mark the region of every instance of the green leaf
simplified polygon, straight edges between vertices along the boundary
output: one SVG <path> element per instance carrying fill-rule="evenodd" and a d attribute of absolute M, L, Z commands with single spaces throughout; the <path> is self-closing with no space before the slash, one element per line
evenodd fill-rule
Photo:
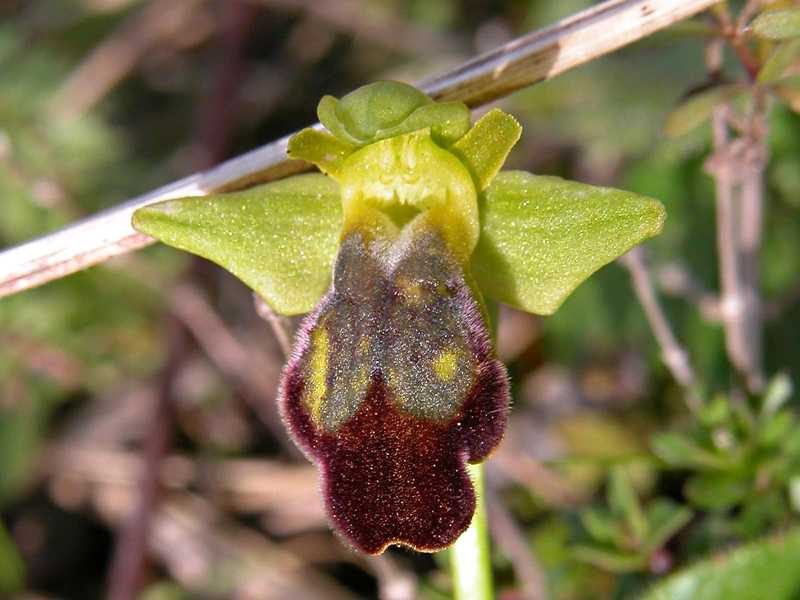
<path fill-rule="evenodd" d="M 773 88 L 775 92 L 788 107 L 795 112 L 800 113 L 800 76 L 790 76 L 773 83 Z"/>
<path fill-rule="evenodd" d="M 785 455 L 795 458 L 796 457 L 800 457 L 800 430 L 796 430 L 791 432 L 783 444 L 782 450 Z"/>
<path fill-rule="evenodd" d="M 24 564 L 20 556 L 12 539 L 8 534 L 1 520 L 0 522 L 0 594 L 11 594 L 21 591 L 24 583 Z"/>
<path fill-rule="evenodd" d="M 795 600 L 800 592 L 800 530 L 795 529 L 783 536 L 750 544 L 721 557 L 717 556 L 697 564 L 669 578 L 652 589 L 641 600 Z"/>
<path fill-rule="evenodd" d="M 766 415 L 775 414 L 789 399 L 793 392 L 793 386 L 791 378 L 785 373 L 778 373 L 770 382 L 764 394 L 764 398 L 761 408 L 761 414 Z"/>
<path fill-rule="evenodd" d="M 579 516 L 582 524 L 589 534 L 595 541 L 616 546 L 621 546 L 625 544 L 626 538 L 625 532 L 620 521 L 609 511 L 599 508 L 589 508 L 582 511 Z"/>
<path fill-rule="evenodd" d="M 629 529 L 633 534 L 637 541 L 641 542 L 645 537 L 647 532 L 647 521 L 635 491 L 622 467 L 618 466 L 611 469 L 608 494 L 608 501 L 612 511 L 625 518 Z"/>
<path fill-rule="evenodd" d="M 752 22 L 752 29 L 756 35 L 763 38 L 775 40 L 779 40 L 792 38 L 800 36 L 800 9 L 789 9 L 785 10 L 768 11 L 761 14 Z"/>
<path fill-rule="evenodd" d="M 575 288 L 594 272 L 642 241 L 659 233 L 665 218 L 664 208 L 658 201 L 629 192 L 568 181 L 556 177 L 536 176 L 522 171 L 509 171 L 499 173 L 480 198 L 481 234 L 472 262 L 474 275 L 486 295 L 520 309 L 539 314 L 552 314 Z"/>
<path fill-rule="evenodd" d="M 133 227 L 172 246 L 203 256 L 229 270 L 253 289 L 279 314 L 292 315 L 310 311 L 329 287 L 342 219 L 338 187 L 334 181 L 322 174 L 306 174 L 270 183 L 241 192 L 208 197 L 185 198 L 160 202 L 138 210 L 133 216 Z"/>
<path fill-rule="evenodd" d="M 796 425 L 796 420 L 792 412 L 786 410 L 764 417 L 759 424 L 757 433 L 759 445 L 765 448 L 775 448 L 781 445 L 783 441 Z"/>
<path fill-rule="evenodd" d="M 796 476 L 789 479 L 789 498 L 792 508 L 796 513 L 800 513 L 800 476 Z"/>
<path fill-rule="evenodd" d="M 520 137 L 522 128 L 518 121 L 512 116 L 498 109 L 493 109 L 476 122 L 476 124 L 448 150 L 457 155 L 468 168 L 475 179 L 477 189 L 482 190 L 486 188 L 502 167 L 509 153 Z"/>
<path fill-rule="evenodd" d="M 708 428 L 718 427 L 729 422 L 731 414 L 728 398 L 722 395 L 717 395 L 708 403 L 701 407 L 698 417 L 701 423 Z"/>
<path fill-rule="evenodd" d="M 648 553 L 652 553 L 660 548 L 692 519 L 693 513 L 690 509 L 667 499 L 660 498 L 653 501 L 647 508 L 647 516 L 649 533 L 643 550 Z"/>
<path fill-rule="evenodd" d="M 751 483 L 743 477 L 724 473 L 713 473 L 707 474 L 695 475 L 688 480 L 684 490 L 687 497 L 692 504 L 700 508 L 713 509 L 725 509 L 740 503 L 752 489 Z"/>
<path fill-rule="evenodd" d="M 626 573 L 640 571 L 646 569 L 648 564 L 648 557 L 642 554 L 637 553 L 620 551 L 613 549 L 594 546 L 578 545 L 574 547 L 573 554 L 574 558 L 581 561 L 589 563 L 603 570 L 614 573 Z"/>
<path fill-rule="evenodd" d="M 674 467 L 688 467 L 718 469 L 724 469 L 730 466 L 727 460 L 703 448 L 686 435 L 675 433 L 663 433 L 653 437 L 651 444 L 654 453 L 667 464 Z"/>
<path fill-rule="evenodd" d="M 778 45 L 772 52 L 761 68 L 758 74 L 758 82 L 765 84 L 773 83 L 781 78 L 789 66 L 793 64 L 800 56 L 800 40 L 792 40 Z"/>
<path fill-rule="evenodd" d="M 669 114 L 664 126 L 664 133 L 670 137 L 678 137 L 688 133 L 709 119 L 714 108 L 740 94 L 744 91 L 740 85 L 735 84 L 716 86 L 690 96 Z"/>

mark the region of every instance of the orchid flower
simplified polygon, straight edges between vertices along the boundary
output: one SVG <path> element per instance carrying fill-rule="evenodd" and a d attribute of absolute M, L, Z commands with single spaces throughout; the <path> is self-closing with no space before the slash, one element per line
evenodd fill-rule
<path fill-rule="evenodd" d="M 133 222 L 138 230 L 218 263 L 250 286 L 277 314 L 306 314 L 278 388 L 282 415 L 296 443 L 319 468 L 326 509 L 334 529 L 353 547 L 367 553 L 381 553 L 389 544 L 402 544 L 424 552 L 446 548 L 468 527 L 477 501 L 465 464 L 483 462 L 502 440 L 510 403 L 508 373 L 495 356 L 484 297 L 536 314 L 551 314 L 582 280 L 638 243 L 660 232 L 665 214 L 660 202 L 631 193 L 500 168 L 522 132 L 517 120 L 496 108 L 471 125 L 470 110 L 461 102 L 436 102 L 410 85 L 386 81 L 366 85 L 338 100 L 328 95 L 319 102 L 318 116 L 327 131 L 309 127 L 289 139 L 288 157 L 314 163 L 321 173 L 299 175 L 236 193 L 164 201 L 136 211 Z"/>

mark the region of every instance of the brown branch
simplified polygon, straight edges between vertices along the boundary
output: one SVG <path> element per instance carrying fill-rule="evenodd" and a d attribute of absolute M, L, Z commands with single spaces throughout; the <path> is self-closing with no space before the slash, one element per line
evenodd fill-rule
<path fill-rule="evenodd" d="M 59 114 L 66 117 L 74 117 L 88 110 L 98 102 L 133 70 L 146 53 L 162 42 L 171 42 L 185 31 L 195 12 L 206 0 L 154 0 L 148 4 L 132 18 L 126 21 L 96 48 L 88 56 L 71 74 L 54 97 L 53 108 Z"/>
<path fill-rule="evenodd" d="M 257 0 L 265 5 L 292 12 L 301 11 L 318 20 L 354 36 L 387 49 L 415 55 L 457 52 L 464 49 L 465 44 L 452 35 L 423 27 L 386 13 L 365 11 L 363 2 L 356 0 L 327 0 L 323 2 L 316 0 Z"/>
<path fill-rule="evenodd" d="M 176 289 L 172 297 L 172 310 L 186 326 L 205 353 L 224 375 L 232 379 L 242 392 L 242 396 L 261 420 L 284 446 L 295 455 L 299 455 L 287 437 L 276 408 L 274 400 L 277 381 L 280 373 L 277 368 L 270 368 L 274 363 L 260 350 L 249 345 L 245 346 L 229 329 L 196 287 L 188 284 L 183 284 Z"/>
<path fill-rule="evenodd" d="M 186 347 L 185 330 L 171 317 L 168 332 L 169 358 L 160 376 L 158 399 L 144 444 L 143 455 L 144 460 L 137 505 L 120 531 L 110 570 L 108 596 L 109 600 L 134 600 L 138 597 L 143 581 L 146 563 L 148 538 L 159 495 L 161 466 L 171 444 L 175 422 L 175 416 L 172 396 L 177 374 L 184 359 Z"/>
<path fill-rule="evenodd" d="M 733 366 L 744 378 L 748 389 L 754 393 L 760 392 L 764 385 L 762 361 L 761 306 L 758 263 L 763 217 L 763 177 L 766 158 L 766 99 L 763 91 L 756 84 L 752 88 L 752 107 L 747 120 L 742 126 L 744 134 L 732 140 L 729 124 L 733 121 L 733 107 L 728 103 L 718 106 L 712 114 L 712 135 L 713 153 L 706 162 L 706 171 L 714 178 L 717 216 L 717 240 L 721 293 L 720 312 L 725 332 L 726 351 Z M 716 51 L 707 53 L 708 72 L 714 73 L 720 69 L 721 52 Z"/>
<path fill-rule="evenodd" d="M 730 44 L 748 75 L 750 81 L 755 81 L 757 77 L 759 69 L 759 61 L 753 55 L 748 47 L 740 24 L 735 23 L 726 3 L 720 1 L 714 8 L 713 13 L 720 25 L 722 35 Z"/>
<path fill-rule="evenodd" d="M 690 363 L 687 351 L 681 346 L 673 332 L 668 320 L 658 299 L 645 258 L 643 249 L 640 245 L 624 255 L 620 260 L 630 273 L 634 290 L 641 305 L 655 338 L 661 349 L 662 359 L 674 378 L 685 390 L 687 404 L 692 411 L 698 410 L 702 403 L 695 390 L 697 383 L 694 370 Z"/>
<path fill-rule="evenodd" d="M 699 311 L 703 318 L 710 322 L 717 323 L 721 321 L 721 312 L 719 298 L 699 282 L 685 266 L 676 262 L 672 262 L 659 268 L 656 275 L 659 286 L 667 294 L 682 298 L 693 304 Z"/>
<path fill-rule="evenodd" d="M 486 490 L 487 509 L 489 518 L 489 524 L 493 539 L 510 560 L 522 589 L 519 597 L 525 600 L 544 600 L 547 596 L 545 574 L 538 560 L 531 550 L 524 534 L 520 527 L 515 521 L 513 516 L 497 496 L 491 486 L 487 485 Z"/>
<path fill-rule="evenodd" d="M 254 306 L 257 314 L 269 324 L 285 358 L 283 359 L 288 359 L 291 352 L 291 335 L 287 319 L 274 312 L 268 305 L 255 291 L 253 295 Z"/>
<path fill-rule="evenodd" d="M 746 5 L 742 8 L 737 17 L 736 28 L 740 35 L 744 32 L 749 22 L 763 3 L 763 0 L 747 0 Z"/>

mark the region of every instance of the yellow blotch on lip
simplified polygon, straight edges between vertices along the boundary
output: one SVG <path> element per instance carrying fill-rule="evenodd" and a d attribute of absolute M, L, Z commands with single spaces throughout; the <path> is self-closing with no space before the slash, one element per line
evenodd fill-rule
<path fill-rule="evenodd" d="M 456 369 L 458 356 L 456 352 L 451 350 L 444 350 L 433 362 L 433 370 L 435 374 L 440 380 L 449 381 L 454 377 Z"/>
<path fill-rule="evenodd" d="M 319 423 L 322 404 L 323 399 L 327 391 L 327 382 L 329 339 L 327 332 L 319 326 L 312 334 L 312 353 L 309 363 L 308 386 L 305 401 L 314 422 Z"/>
<path fill-rule="evenodd" d="M 396 284 L 401 291 L 407 303 L 414 305 L 418 305 L 423 301 L 424 297 L 423 289 L 420 283 L 403 278 L 398 278 Z"/>

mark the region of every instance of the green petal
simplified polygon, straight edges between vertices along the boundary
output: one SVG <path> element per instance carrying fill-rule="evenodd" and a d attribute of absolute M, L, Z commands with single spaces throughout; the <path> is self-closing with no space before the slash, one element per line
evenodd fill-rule
<path fill-rule="evenodd" d="M 336 177 L 345 158 L 354 151 L 355 147 L 345 143 L 328 133 L 311 128 L 306 128 L 290 138 L 288 145 L 288 156 L 293 159 L 302 159 L 315 165 L 326 174 Z"/>
<path fill-rule="evenodd" d="M 493 109 L 476 122 L 475 126 L 470 130 L 449 149 L 457 155 L 468 168 L 474 177 L 478 190 L 485 189 L 501 168 L 512 148 L 520 138 L 522 127 L 515 118 L 499 109 Z"/>
<path fill-rule="evenodd" d="M 229 270 L 253 289 L 279 314 L 291 315 L 309 312 L 328 289 L 342 221 L 341 205 L 338 184 L 322 174 L 307 174 L 293 177 L 239 192 L 209 197 L 184 198 L 157 203 L 135 211 L 132 225 L 138 230 L 173 246 L 202 256 Z"/>
<path fill-rule="evenodd" d="M 349 133 L 349 132 L 337 114 L 337 108 L 339 100 L 332 96 L 326 95 L 319 101 L 317 109 L 317 114 L 320 121 L 336 138 L 346 143 L 354 145 L 360 145 L 360 140 Z"/>
<path fill-rule="evenodd" d="M 445 145 L 452 144 L 469 130 L 471 117 L 469 109 L 462 102 L 444 102 L 436 103 L 422 92 L 407 84 L 391 81 L 379 81 L 361 87 L 338 100 L 331 96 L 324 96 L 318 105 L 317 113 L 321 123 L 337 138 L 347 144 L 362 146 L 385 139 L 429 128 L 436 141 Z"/>
<path fill-rule="evenodd" d="M 538 314 L 552 314 L 572 291 L 591 274 L 642 241 L 659 233 L 665 218 L 664 208 L 658 201 L 632 193 L 614 189 L 591 186 L 554 177 L 537 176 L 521 171 L 500 172 L 480 199 L 481 235 L 472 260 L 474 275 L 485 294 L 512 306 Z"/>
<path fill-rule="evenodd" d="M 375 141 L 409 133 L 423 129 L 430 128 L 432 136 L 439 142 L 446 145 L 451 144 L 466 134 L 470 128 L 471 114 L 467 106 L 460 102 L 443 102 L 423 106 L 415 110 L 403 121 L 394 127 L 377 130 L 371 141 Z"/>

